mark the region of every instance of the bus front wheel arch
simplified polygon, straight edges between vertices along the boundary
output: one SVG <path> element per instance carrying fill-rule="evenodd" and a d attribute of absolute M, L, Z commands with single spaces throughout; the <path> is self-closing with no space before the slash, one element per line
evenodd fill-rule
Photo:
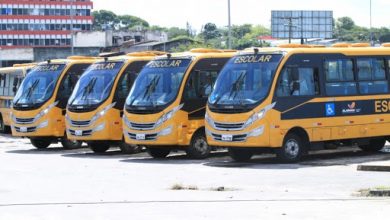
<path fill-rule="evenodd" d="M 302 128 L 293 128 L 285 135 L 282 146 L 276 150 L 277 158 L 281 161 L 285 163 L 293 163 L 299 161 L 303 155 L 307 153 L 307 152 L 310 148 L 310 142 L 309 137 L 306 131 Z"/>
<path fill-rule="evenodd" d="M 205 133 L 205 128 L 199 128 L 193 135 L 191 139 L 190 145 L 187 147 L 186 152 L 188 156 L 192 159 L 203 159 L 207 158 L 210 154 L 211 150 L 211 148 L 208 144 L 207 139 Z"/>

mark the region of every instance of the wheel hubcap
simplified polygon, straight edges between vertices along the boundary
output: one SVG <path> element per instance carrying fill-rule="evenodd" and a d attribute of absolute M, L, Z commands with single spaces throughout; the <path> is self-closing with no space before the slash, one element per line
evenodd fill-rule
<path fill-rule="evenodd" d="M 295 140 L 289 140 L 286 142 L 285 149 L 286 152 L 289 156 L 294 157 L 298 156 L 299 152 L 299 145 L 297 141 Z"/>
<path fill-rule="evenodd" d="M 200 152 L 204 153 L 208 150 L 208 146 L 207 142 L 203 139 L 199 139 L 194 143 L 194 147 Z"/>

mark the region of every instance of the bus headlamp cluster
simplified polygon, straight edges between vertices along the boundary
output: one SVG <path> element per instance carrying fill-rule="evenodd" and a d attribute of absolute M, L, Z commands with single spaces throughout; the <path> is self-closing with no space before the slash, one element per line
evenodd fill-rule
<path fill-rule="evenodd" d="M 98 120 L 98 119 L 102 117 L 112 108 L 116 105 L 116 102 L 113 103 L 107 106 L 103 109 L 95 114 L 92 118 L 90 124 L 92 124 Z"/>
<path fill-rule="evenodd" d="M 50 105 L 46 108 L 44 109 L 40 112 L 34 117 L 34 121 L 36 121 L 43 117 L 44 116 L 49 113 L 50 110 L 56 106 L 59 102 L 57 100 L 56 102 Z"/>
<path fill-rule="evenodd" d="M 165 122 L 173 117 L 176 112 L 180 110 L 183 106 L 185 104 L 182 104 L 174 108 L 170 111 L 162 116 L 158 119 L 155 125 L 156 128 L 163 124 Z"/>
<path fill-rule="evenodd" d="M 260 110 L 259 112 L 255 113 L 245 122 L 244 127 L 244 128 L 248 127 L 258 120 L 262 119 L 265 115 L 265 109 Z"/>

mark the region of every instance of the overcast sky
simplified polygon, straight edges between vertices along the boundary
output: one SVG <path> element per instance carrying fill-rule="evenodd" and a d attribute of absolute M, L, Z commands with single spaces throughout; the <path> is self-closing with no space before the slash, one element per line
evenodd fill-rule
<path fill-rule="evenodd" d="M 113 11 L 117 14 L 128 14 L 137 16 L 146 20 L 152 25 L 157 25 L 167 27 L 173 27 L 173 26 L 185 28 L 187 21 L 196 29 L 200 30 L 203 25 L 208 22 L 216 23 L 219 26 L 227 26 L 227 0 L 93 0 L 95 10 L 104 9 Z M 246 23 L 255 24 L 261 24 L 270 27 L 270 22 L 271 10 L 333 10 L 335 18 L 346 16 L 350 17 L 355 21 L 357 25 L 369 27 L 370 22 L 369 13 L 370 0 L 325 0 L 321 1 L 315 0 L 231 0 L 232 8 L 232 24 L 242 24 Z M 372 0 L 372 19 L 374 27 L 390 27 L 390 0 Z"/>

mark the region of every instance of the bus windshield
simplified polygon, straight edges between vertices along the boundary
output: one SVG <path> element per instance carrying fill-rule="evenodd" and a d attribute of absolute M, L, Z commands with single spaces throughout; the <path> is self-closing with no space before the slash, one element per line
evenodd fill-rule
<path fill-rule="evenodd" d="M 39 65 L 32 69 L 32 70 L 26 77 L 23 81 L 17 93 L 14 98 L 14 105 L 16 106 L 21 105 L 26 106 L 38 104 L 42 104 L 52 97 L 55 88 L 58 80 L 61 74 L 65 67 L 65 64 L 46 64 L 42 65 Z"/>
<path fill-rule="evenodd" d="M 126 101 L 126 107 L 136 107 L 163 106 L 173 101 L 176 97 L 178 92 L 184 75 L 191 62 L 191 59 L 162 59 L 149 62 L 139 75 Z"/>
<path fill-rule="evenodd" d="M 227 105 L 231 106 L 238 105 L 240 106 L 253 105 L 264 99 L 267 95 L 271 85 L 278 65 L 281 59 L 282 55 L 273 55 L 257 54 L 255 55 L 242 55 L 232 58 L 222 70 L 217 80 L 213 91 L 209 98 L 209 104 L 214 105 Z"/>
<path fill-rule="evenodd" d="M 97 105 L 101 103 L 107 99 L 112 89 L 115 80 L 117 75 L 120 71 L 125 62 L 99 62 L 91 65 L 85 72 L 81 77 L 76 86 L 69 100 L 69 106 L 78 106 Z"/>

